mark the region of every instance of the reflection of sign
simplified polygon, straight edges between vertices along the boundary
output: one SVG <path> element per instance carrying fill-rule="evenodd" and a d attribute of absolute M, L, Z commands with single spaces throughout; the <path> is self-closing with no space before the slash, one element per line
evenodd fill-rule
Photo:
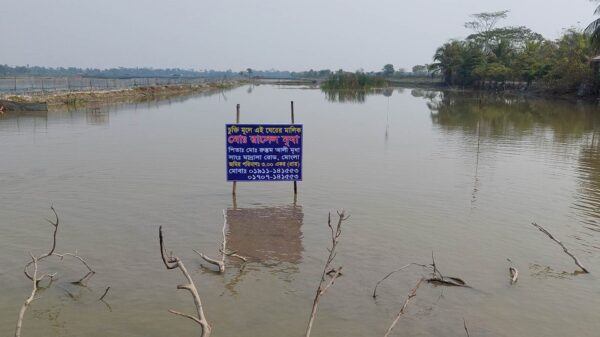
<path fill-rule="evenodd" d="M 226 124 L 227 181 L 302 181 L 302 125 L 296 124 Z"/>
<path fill-rule="evenodd" d="M 304 213 L 301 206 L 285 206 L 281 207 L 243 208 L 227 209 L 227 221 L 229 230 L 228 239 L 228 248 L 238 254 L 263 263 L 274 261 L 297 263 L 301 260 L 303 248 L 301 228 L 303 224 Z"/>

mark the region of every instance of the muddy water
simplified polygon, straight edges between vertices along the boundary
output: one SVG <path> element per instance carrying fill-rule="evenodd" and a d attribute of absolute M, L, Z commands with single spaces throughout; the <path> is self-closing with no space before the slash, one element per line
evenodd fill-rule
<path fill-rule="evenodd" d="M 166 310 L 192 311 L 191 298 L 175 286 L 183 280 L 177 271 L 165 271 L 158 251 L 158 225 L 164 225 L 167 245 L 186 262 L 200 291 L 215 336 L 302 336 L 328 246 L 327 212 L 342 208 L 351 214 L 342 235 L 336 263 L 344 266 L 344 274 L 322 301 L 312 336 L 383 336 L 410 289 L 425 272 L 417 268 L 398 273 L 381 286 L 377 302 L 370 297 L 374 285 L 384 274 L 409 262 L 429 263 L 434 250 L 438 267 L 446 275 L 462 277 L 473 288 L 453 288 L 423 285 L 393 333 L 397 336 L 464 336 L 463 317 L 472 336 L 597 336 L 600 326 L 596 313 L 600 303 L 600 131 L 599 111 L 595 106 L 581 103 L 500 98 L 411 90 L 389 90 L 370 95 L 334 94 L 315 90 L 262 85 L 179 101 L 54 113 L 0 116 L 0 336 L 12 335 L 19 307 L 31 290 L 21 271 L 30 250 L 40 254 L 50 245 L 49 207 L 52 202 L 62 218 L 57 251 L 79 251 L 97 271 L 86 289 L 70 284 L 85 271 L 69 261 L 48 263 L 44 267 L 60 271 L 60 278 L 33 303 L 25 318 L 23 336 L 198 336 L 197 327 L 190 321 L 169 314 Z M 231 198 L 231 185 L 225 181 L 223 125 L 234 120 L 235 103 L 242 105 L 241 122 L 289 122 L 289 100 L 296 101 L 296 122 L 304 124 L 304 178 L 295 203 L 290 183 L 239 183 L 236 201 Z M 232 259 L 224 276 L 202 269 L 193 248 L 216 256 L 220 245 L 223 209 L 230 216 L 230 245 L 251 260 L 243 269 Z M 558 246 L 530 225 L 533 220 L 551 230 L 593 273 L 589 275 L 574 274 L 576 267 Z M 518 267 L 520 275 L 517 285 L 509 285 L 508 266 Z M 108 285 L 111 289 L 104 303 L 96 301 Z"/>

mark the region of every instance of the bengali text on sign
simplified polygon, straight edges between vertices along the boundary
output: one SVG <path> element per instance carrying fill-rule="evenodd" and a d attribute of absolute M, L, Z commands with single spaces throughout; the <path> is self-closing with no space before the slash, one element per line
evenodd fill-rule
<path fill-rule="evenodd" d="M 302 181 L 302 132 L 303 126 L 299 124 L 226 124 L 226 147 L 227 181 Z"/>

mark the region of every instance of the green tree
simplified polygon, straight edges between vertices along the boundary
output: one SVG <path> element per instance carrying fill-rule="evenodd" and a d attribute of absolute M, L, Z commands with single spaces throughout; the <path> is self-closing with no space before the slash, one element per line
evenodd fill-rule
<path fill-rule="evenodd" d="M 552 58 L 550 69 L 544 77 L 545 82 L 554 90 L 563 93 L 573 92 L 577 90 L 581 84 L 593 84 L 593 72 L 590 64 L 590 60 L 593 54 L 592 45 L 586 35 L 573 29 L 569 29 L 565 33 L 556 43 L 557 48 Z"/>
<path fill-rule="evenodd" d="M 392 76 L 394 73 L 395 72 L 394 67 L 392 64 L 387 64 L 383 66 L 382 72 L 383 76 L 388 77 Z"/>
<path fill-rule="evenodd" d="M 468 47 L 465 41 L 452 40 L 452 41 L 446 43 L 442 46 L 438 48 L 433 56 L 433 62 L 430 66 L 430 71 L 441 74 L 445 82 L 450 85 L 461 84 L 461 75 L 464 74 L 463 67 L 464 56 Z"/>
<path fill-rule="evenodd" d="M 426 65 L 416 65 L 412 67 L 412 73 L 415 75 L 422 76 L 427 75 L 428 71 L 428 69 Z"/>

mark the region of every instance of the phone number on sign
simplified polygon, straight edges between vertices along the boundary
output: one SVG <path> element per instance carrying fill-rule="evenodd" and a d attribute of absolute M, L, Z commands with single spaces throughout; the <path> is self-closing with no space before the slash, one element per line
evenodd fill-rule
<path fill-rule="evenodd" d="M 287 174 L 288 175 L 280 174 L 272 174 L 270 175 L 251 175 L 247 176 L 248 180 L 296 180 L 300 179 L 299 175 L 295 175 Z"/>
<path fill-rule="evenodd" d="M 297 169 L 289 169 L 277 168 L 273 169 L 265 168 L 267 169 L 260 168 L 262 169 L 252 169 L 248 170 L 249 175 L 250 174 L 261 174 L 265 175 L 284 174 L 299 174 L 301 170 Z"/>

